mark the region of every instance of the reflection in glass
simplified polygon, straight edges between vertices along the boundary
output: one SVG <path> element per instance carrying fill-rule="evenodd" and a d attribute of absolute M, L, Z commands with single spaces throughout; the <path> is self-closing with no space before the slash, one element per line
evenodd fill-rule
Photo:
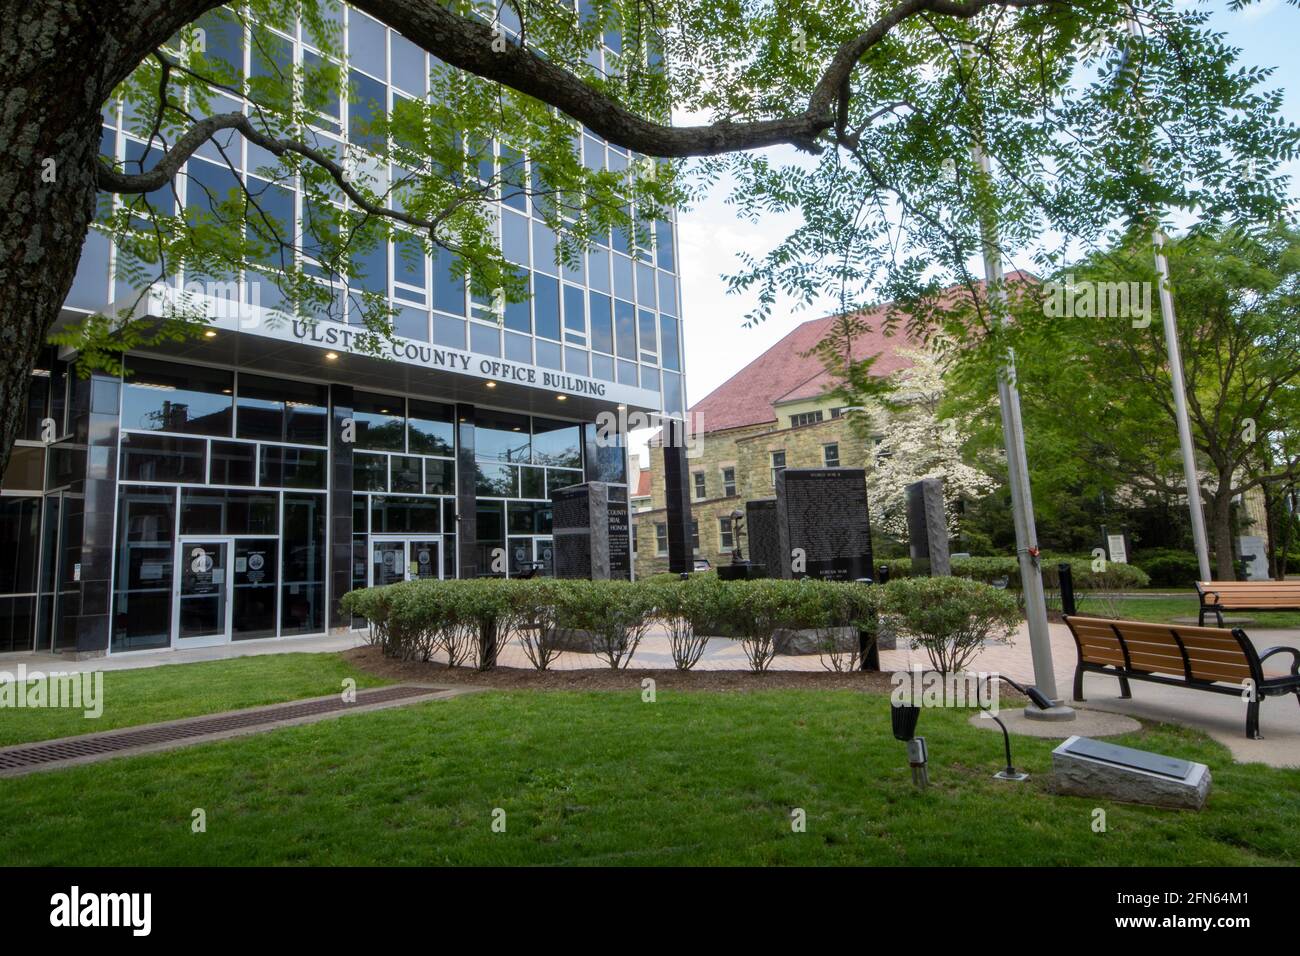
<path fill-rule="evenodd" d="M 369 393 L 357 392 L 354 397 L 353 416 L 356 426 L 355 447 L 368 449 L 390 451 L 405 451 L 405 402 L 402 398 Z"/>
<path fill-rule="evenodd" d="M 128 373 L 122 399 L 122 428 L 227 436 L 231 435 L 234 381 L 230 371 L 131 357 L 127 359 Z"/>

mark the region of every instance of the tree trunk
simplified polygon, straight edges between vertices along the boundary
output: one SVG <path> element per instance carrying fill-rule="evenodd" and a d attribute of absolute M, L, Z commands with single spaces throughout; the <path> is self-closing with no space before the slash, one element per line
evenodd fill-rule
<path fill-rule="evenodd" d="M 90 16 L 75 3 L 2 4 L 6 28 L 0 35 L 0 76 L 6 78 L 0 96 L 0 154 L 7 158 L 0 173 L 0 330 L 0 469 L 7 465 L 11 447 L 22 426 L 32 370 L 72 283 L 96 202 L 95 170 L 99 142 L 101 89 L 93 67 L 105 38 Z"/>
<path fill-rule="evenodd" d="M 219 5 L 213 0 L 145 0 L 129 4 L 109 4 L 93 0 L 44 0 L 38 3 L 0 0 L 0 127 L 0 154 L 6 158 L 0 173 L 0 468 L 2 474 L 23 421 L 31 373 L 71 286 L 95 208 L 101 108 L 116 87 L 151 51 L 206 9 Z"/>
<path fill-rule="evenodd" d="M 1214 496 L 1212 504 L 1212 527 L 1211 532 L 1215 556 L 1215 576 L 1217 580 L 1228 581 L 1236 580 L 1233 565 L 1231 510 L 1231 478 L 1221 478 L 1219 484 L 1219 492 Z"/>

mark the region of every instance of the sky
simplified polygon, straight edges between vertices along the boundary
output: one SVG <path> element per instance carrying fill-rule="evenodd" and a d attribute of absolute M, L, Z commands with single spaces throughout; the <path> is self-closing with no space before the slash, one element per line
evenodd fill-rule
<path fill-rule="evenodd" d="M 779 302 L 768 322 L 745 329 L 742 317 L 755 303 L 755 296 L 728 294 L 724 276 L 737 270 L 740 252 L 761 255 L 787 235 L 796 219 L 767 219 L 760 230 L 739 215 L 725 202 L 726 190 L 721 189 L 678 216 L 688 405 L 696 403 L 802 322 L 834 311 L 834 297 L 830 295 L 816 307 L 795 312 L 793 302 Z M 1239 12 L 1227 10 L 1227 0 L 1211 0 L 1211 27 L 1226 36 L 1227 43 L 1240 49 L 1239 62 L 1244 66 L 1276 67 L 1268 87 L 1284 90 L 1284 117 L 1300 125 L 1300 68 L 1296 48 L 1300 35 L 1300 8 L 1280 0 L 1262 0 Z M 1300 198 L 1300 163 L 1291 163 L 1287 170 L 1292 177 L 1291 194 Z M 649 433 L 634 435 L 633 449 L 640 449 Z M 768 153 L 788 159 L 794 151 L 773 149 Z"/>

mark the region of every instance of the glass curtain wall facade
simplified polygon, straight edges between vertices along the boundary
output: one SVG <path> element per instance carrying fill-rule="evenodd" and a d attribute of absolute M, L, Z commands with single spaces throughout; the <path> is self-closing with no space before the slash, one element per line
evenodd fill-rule
<path fill-rule="evenodd" d="M 127 357 L 128 374 L 78 377 L 52 348 L 35 372 L 22 435 L 0 482 L 0 651 L 58 650 L 92 655 L 322 633 L 346 624 L 336 606 L 346 589 L 410 578 L 548 573 L 551 566 L 551 492 L 586 479 L 607 481 L 626 497 L 626 451 L 596 439 L 595 408 L 679 412 L 685 408 L 675 223 L 653 222 L 648 244 L 618 230 L 601 239 L 573 269 L 556 261 L 557 240 L 522 193 L 499 197 L 498 238 L 505 255 L 526 274 L 532 298 L 497 317 L 452 274 L 447 252 L 426 256 L 414 239 L 381 244 L 366 256 L 364 277 L 337 289 L 337 321 L 356 322 L 352 297 L 358 291 L 384 293 L 397 310 L 396 333 L 408 341 L 464 355 L 465 371 L 496 361 L 585 381 L 584 419 L 537 413 L 538 402 L 503 388 L 466 402 L 464 384 L 426 375 L 422 388 L 354 383 L 325 360 L 338 357 L 320 345 L 320 375 L 295 368 L 285 374 L 161 349 Z M 338 96 L 312 133 L 334 143 L 365 146 L 373 112 L 428 93 L 427 74 L 436 61 L 398 33 L 347 7 L 339 9 L 349 96 Z M 272 183 L 257 174 L 274 159 L 235 135 L 199 149 L 170 188 L 148 198 L 157 208 L 201 210 L 242 180 L 300 236 L 295 254 L 310 264 L 310 210 L 295 182 Z M 268 58 L 307 65 L 322 58 L 300 29 L 287 34 L 243 23 L 218 9 L 203 19 L 207 48 L 243 76 L 266 75 Z M 92 229 L 64 310 L 69 319 L 134 299 L 131 264 L 103 233 Z M 103 111 L 102 153 L 125 163 L 145 154 L 128 104 L 109 103 Z M 583 161 L 595 169 L 624 170 L 637 158 L 586 133 L 580 137 Z M 284 305 L 252 264 L 237 285 L 244 300 L 270 310 Z M 619 35 L 611 31 L 591 60 L 612 69 L 624 53 Z M 212 112 L 250 111 L 248 100 L 216 92 Z M 495 143 L 499 160 L 527 162 L 506 143 Z M 513 31 L 506 6 L 501 26 Z M 393 166 L 380 177 L 406 174 Z"/>

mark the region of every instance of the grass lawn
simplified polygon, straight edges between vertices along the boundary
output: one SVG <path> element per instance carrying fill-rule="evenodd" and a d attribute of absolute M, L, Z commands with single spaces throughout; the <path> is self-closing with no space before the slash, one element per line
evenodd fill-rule
<path fill-rule="evenodd" d="M 0 837 L 8 864 L 875 864 L 1224 865 L 1293 863 L 1300 858 L 1300 772 L 1233 764 L 1226 749 L 1195 733 L 1167 726 L 1118 740 L 1211 764 L 1215 782 L 1209 807 L 1199 814 L 1051 796 L 1042 789 L 1054 742 L 1016 738 L 1016 761 L 1035 775 L 1026 785 L 993 780 L 1001 758 L 1001 735 L 967 726 L 968 712 L 927 710 L 919 724 L 930 745 L 932 788 L 914 791 L 902 746 L 890 733 L 887 697 L 844 691 L 789 691 L 742 693 L 660 692 L 656 703 L 642 703 L 639 693 L 496 691 L 334 720 L 180 750 L 0 781 Z M 207 832 L 191 833 L 192 809 L 206 810 Z M 791 832 L 791 809 L 806 811 L 806 833 Z M 1106 833 L 1092 832 L 1096 806 L 1106 809 Z M 494 808 L 505 810 L 506 832 L 492 832 Z"/>
<path fill-rule="evenodd" d="M 1174 618 L 1197 619 L 1199 604 L 1197 596 L 1139 596 L 1135 595 L 1117 600 L 1117 608 L 1120 618 L 1158 623 L 1171 623 Z M 1240 611 L 1227 613 L 1227 617 L 1248 618 L 1256 623 L 1247 627 L 1248 634 L 1252 629 L 1264 630 L 1271 628 L 1300 628 L 1300 612 L 1261 612 Z M 1100 613 L 1097 603 L 1087 600 L 1086 592 L 1082 592 L 1079 607 L 1080 614 Z M 1214 619 L 1211 615 L 1207 620 L 1207 624 L 1214 625 Z"/>
<path fill-rule="evenodd" d="M 389 683 L 356 670 L 336 654 L 289 653 L 246 657 L 230 660 L 103 672 L 103 714 L 88 720 L 79 709 L 5 709 L 0 717 L 0 746 L 115 729 L 121 727 L 219 712 L 341 692 L 343 679 L 354 678 L 359 688 Z"/>

